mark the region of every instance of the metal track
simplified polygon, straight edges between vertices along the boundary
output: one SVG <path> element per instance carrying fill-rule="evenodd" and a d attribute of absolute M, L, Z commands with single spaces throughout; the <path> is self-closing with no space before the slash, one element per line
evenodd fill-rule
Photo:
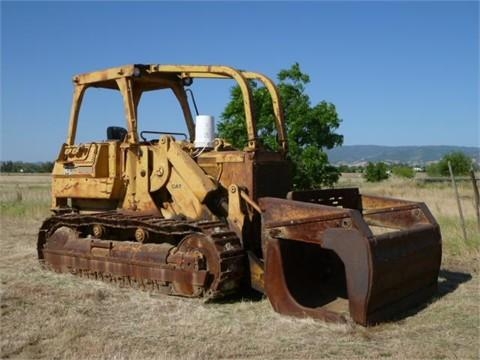
<path fill-rule="evenodd" d="M 113 211 L 95 214 L 77 214 L 73 213 L 53 216 L 44 222 L 39 232 L 37 247 L 39 260 L 54 271 L 71 273 L 79 276 L 103 280 L 107 282 L 117 283 L 121 286 L 127 286 L 174 295 L 212 299 L 221 298 L 235 291 L 241 286 L 245 264 L 244 252 L 240 241 L 234 232 L 230 231 L 227 225 L 220 221 L 198 221 L 168 220 L 160 217 L 130 215 Z M 144 235 L 141 242 L 135 240 L 139 232 Z M 94 232 L 103 235 L 95 237 Z"/>

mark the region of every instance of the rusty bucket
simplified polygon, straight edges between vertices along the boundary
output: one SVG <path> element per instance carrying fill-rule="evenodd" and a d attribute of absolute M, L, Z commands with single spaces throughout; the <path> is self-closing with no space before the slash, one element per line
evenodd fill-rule
<path fill-rule="evenodd" d="M 279 313 L 302 317 L 310 317 L 330 321 L 344 321 L 349 317 L 358 323 L 365 326 L 391 319 L 406 309 L 426 301 L 435 293 L 441 260 L 441 235 L 438 225 L 425 204 L 381 197 L 360 195 L 357 189 L 337 189 L 289 193 L 288 199 L 262 198 L 258 201 L 262 210 L 262 243 L 264 255 L 264 282 L 265 292 L 275 310 Z"/>

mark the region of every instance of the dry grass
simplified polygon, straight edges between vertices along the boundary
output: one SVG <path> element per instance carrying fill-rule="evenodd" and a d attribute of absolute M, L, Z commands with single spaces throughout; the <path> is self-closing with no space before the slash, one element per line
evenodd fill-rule
<path fill-rule="evenodd" d="M 480 258 L 480 239 L 475 212 L 474 194 L 471 182 L 461 182 L 457 184 L 463 214 L 465 219 L 467 236 L 467 241 L 464 241 L 456 198 L 450 182 L 426 184 L 419 184 L 413 180 L 394 178 L 378 183 L 369 183 L 364 181 L 359 174 L 345 174 L 339 182 L 339 186 L 359 186 L 362 193 L 424 202 L 428 207 L 440 225 L 442 233 L 444 251 L 443 264 L 452 262 L 471 263 L 477 271 Z"/>
<path fill-rule="evenodd" d="M 1 233 L 0 273 L 1 277 L 1 358 L 86 359 L 151 359 L 184 358 L 188 359 L 235 358 L 303 359 L 334 358 L 396 358 L 434 359 L 448 358 L 479 359 L 479 317 L 478 240 L 465 245 L 456 228 L 456 203 L 451 201 L 451 188 L 438 186 L 419 187 L 403 182 L 388 182 L 380 185 L 360 184 L 364 192 L 422 200 L 428 204 L 440 222 L 446 248 L 438 297 L 424 308 L 414 311 L 398 321 L 366 329 L 351 323 L 341 325 L 284 317 L 273 312 L 267 300 L 238 299 L 222 304 L 206 304 L 201 301 L 155 295 L 130 289 L 122 289 L 100 282 L 41 270 L 36 261 L 36 233 L 43 217 L 49 213 L 48 178 L 39 183 L 22 177 L 13 182 L 0 177 Z M 461 189 L 467 217 L 472 218 L 468 205 L 470 195 L 466 187 Z M 17 183 L 23 199 L 18 202 L 16 193 Z M 23 209 L 19 212 L 11 210 L 12 206 Z"/>

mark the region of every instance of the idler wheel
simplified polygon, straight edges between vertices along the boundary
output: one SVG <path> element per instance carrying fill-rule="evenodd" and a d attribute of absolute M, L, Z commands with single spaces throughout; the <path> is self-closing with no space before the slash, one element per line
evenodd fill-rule
<path fill-rule="evenodd" d="M 193 283 L 189 284 L 182 282 L 172 282 L 172 289 L 174 293 L 185 296 L 201 296 L 203 292 L 205 297 L 210 297 L 210 295 L 216 291 L 220 283 L 220 257 L 214 244 L 209 237 L 199 233 L 195 234 L 189 235 L 180 242 L 175 253 L 168 259 L 168 263 L 172 261 L 181 269 L 189 271 L 207 271 L 207 279 L 203 285 Z"/>

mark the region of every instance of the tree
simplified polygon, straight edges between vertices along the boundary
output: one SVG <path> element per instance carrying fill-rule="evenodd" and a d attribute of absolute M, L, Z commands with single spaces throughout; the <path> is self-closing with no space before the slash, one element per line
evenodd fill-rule
<path fill-rule="evenodd" d="M 439 164 L 440 163 L 432 163 L 426 166 L 426 172 L 429 177 L 437 177 L 441 175 L 440 173 Z"/>
<path fill-rule="evenodd" d="M 310 81 L 309 76 L 301 71 L 299 63 L 294 63 L 289 70 L 281 70 L 277 76 L 279 81 L 278 87 L 283 107 L 289 146 L 289 156 L 293 163 L 294 183 L 295 189 L 315 188 L 324 185 L 330 186 L 338 180 L 340 173 L 336 168 L 329 164 L 327 155 L 323 149 L 330 149 L 343 143 L 343 136 L 335 133 L 341 122 L 335 107 L 332 103 L 324 101 L 312 106 L 309 97 L 306 93 L 305 87 Z M 241 91 L 237 85 L 231 89 L 230 100 L 221 116 L 221 121 L 218 126 L 219 136 L 226 139 L 238 148 L 243 148 L 247 143 L 247 137 L 244 111 Z M 277 150 L 276 132 L 270 95 L 265 87 L 259 87 L 256 82 L 251 82 L 255 117 L 257 122 L 257 131 L 265 147 Z"/>
<path fill-rule="evenodd" d="M 6 162 L 1 162 L 0 169 L 0 171 L 6 173 L 10 172 L 14 172 L 14 166 L 12 161 L 4 161 Z"/>
<path fill-rule="evenodd" d="M 454 152 L 456 151 L 445 154 L 439 162 L 428 165 L 426 169 L 427 174 L 432 177 L 439 176 L 450 176 L 450 174 L 448 166 L 448 162 L 450 162 L 452 167 L 453 174 L 458 176 L 461 175 L 468 175 L 473 166 L 474 171 L 478 168 L 476 164 L 465 154 L 459 151 Z"/>
<path fill-rule="evenodd" d="M 387 168 L 386 164 L 382 162 L 376 163 L 369 162 L 365 170 L 363 175 L 367 182 L 377 182 L 388 179 L 389 175 L 388 176 Z"/>
<path fill-rule="evenodd" d="M 2 161 L 0 164 L 0 172 L 5 173 L 16 173 L 20 172 L 31 173 L 40 173 L 51 172 L 53 168 L 54 164 L 53 162 L 40 162 L 34 163 L 18 161 Z"/>
<path fill-rule="evenodd" d="M 472 167 L 472 160 L 466 155 L 462 152 L 458 151 L 456 152 L 452 152 L 447 154 L 442 158 L 438 164 L 438 170 L 441 175 L 445 176 L 449 176 L 450 174 L 448 166 L 448 162 L 452 163 L 451 164 L 453 175 L 468 175 Z"/>
<path fill-rule="evenodd" d="M 415 173 L 414 169 L 410 166 L 406 165 L 396 165 L 392 167 L 392 173 L 397 176 L 411 179 L 415 177 Z"/>

